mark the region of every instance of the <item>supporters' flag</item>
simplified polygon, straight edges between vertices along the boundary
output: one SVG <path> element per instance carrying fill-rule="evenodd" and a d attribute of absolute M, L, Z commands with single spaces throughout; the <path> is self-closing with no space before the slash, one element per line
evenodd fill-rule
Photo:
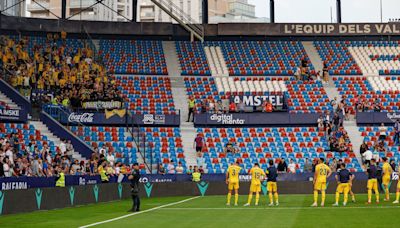
<path fill-rule="evenodd" d="M 115 109 L 111 110 L 105 110 L 105 115 L 106 119 L 108 119 L 114 116 L 115 115 L 117 115 L 122 118 L 123 117 L 125 116 L 126 112 L 126 110 L 124 109 Z"/>

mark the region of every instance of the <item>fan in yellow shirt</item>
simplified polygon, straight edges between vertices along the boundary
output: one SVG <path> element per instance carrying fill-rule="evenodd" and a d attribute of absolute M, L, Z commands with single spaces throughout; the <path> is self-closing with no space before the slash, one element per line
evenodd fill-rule
<path fill-rule="evenodd" d="M 314 186 L 314 203 L 310 206 L 315 207 L 317 207 L 318 197 L 318 191 L 320 191 L 322 200 L 321 201 L 321 206 L 323 207 L 324 206 L 326 194 L 325 194 L 327 178 L 331 177 L 332 172 L 330 168 L 325 164 L 324 163 L 325 159 L 323 158 L 319 158 L 317 166 L 316 164 L 313 182 Z"/>
<path fill-rule="evenodd" d="M 225 205 L 229 206 L 230 204 L 232 192 L 232 190 L 235 190 L 235 206 L 239 205 L 238 204 L 238 199 L 239 193 L 238 195 L 239 183 L 239 174 L 241 170 L 241 166 L 240 168 L 238 161 L 234 164 L 229 166 L 226 175 L 226 184 L 228 185 L 227 204 Z"/>
<path fill-rule="evenodd" d="M 391 181 L 391 176 L 393 172 L 392 168 L 388 162 L 388 161 L 387 157 L 383 157 L 382 160 L 383 160 L 382 173 L 382 184 L 385 191 L 385 197 L 384 201 L 389 201 L 390 199 L 389 189 L 389 185 Z"/>
<path fill-rule="evenodd" d="M 251 179 L 250 192 L 249 190 L 248 202 L 243 206 L 250 206 L 253 195 L 254 192 L 256 196 L 255 202 L 256 207 L 257 206 L 259 201 L 259 194 L 261 190 L 261 181 L 264 180 L 264 179 L 266 175 L 264 171 L 260 168 L 258 163 L 255 163 L 253 167 L 250 171 Z"/>

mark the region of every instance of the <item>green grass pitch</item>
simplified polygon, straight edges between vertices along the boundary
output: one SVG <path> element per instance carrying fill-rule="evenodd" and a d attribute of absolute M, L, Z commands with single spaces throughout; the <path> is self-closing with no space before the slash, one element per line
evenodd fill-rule
<path fill-rule="evenodd" d="M 142 198 L 142 213 L 94 226 L 97 227 L 187 227 L 200 227 L 204 228 L 211 227 L 238 227 L 242 228 L 267 227 L 388 227 L 400 227 L 400 206 L 393 205 L 390 201 L 377 204 L 365 205 L 366 195 L 357 195 L 357 203 L 349 202 L 347 206 L 332 207 L 335 195 L 327 195 L 326 207 L 311 208 L 313 195 L 280 195 L 280 206 L 267 207 L 267 197 L 262 195 L 259 206 L 243 207 L 247 200 L 247 196 L 242 194 L 239 198 L 239 206 L 226 206 L 226 196 L 209 196 L 194 198 L 184 202 L 179 202 L 193 197 Z M 131 206 L 131 200 L 96 204 L 85 206 L 47 211 L 0 216 L 0 227 L 79 227 L 130 214 L 126 212 Z M 173 204 L 169 206 L 162 205 Z M 152 208 L 153 210 L 145 211 Z"/>

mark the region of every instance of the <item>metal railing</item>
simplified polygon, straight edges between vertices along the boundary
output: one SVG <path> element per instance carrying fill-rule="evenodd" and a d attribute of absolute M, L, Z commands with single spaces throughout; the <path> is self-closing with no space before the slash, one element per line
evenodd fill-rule
<path fill-rule="evenodd" d="M 169 0 L 151 0 L 153 3 L 159 7 L 170 16 L 195 36 L 200 40 L 203 41 L 204 39 L 204 26 L 201 24 L 196 24 L 192 17 L 188 14 L 182 9 L 173 3 L 173 1 Z"/>
<path fill-rule="evenodd" d="M 149 147 L 149 143 L 147 142 L 146 135 L 145 131 L 142 131 L 140 126 L 136 121 L 136 119 L 132 117 L 132 112 L 127 110 L 126 115 L 126 126 L 133 140 L 146 168 L 149 173 L 152 173 L 153 159 L 153 154 L 151 150 L 151 147 Z"/>

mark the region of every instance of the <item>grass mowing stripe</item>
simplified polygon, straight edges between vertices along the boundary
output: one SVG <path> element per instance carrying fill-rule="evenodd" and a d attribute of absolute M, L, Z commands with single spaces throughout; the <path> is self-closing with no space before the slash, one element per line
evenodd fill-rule
<path fill-rule="evenodd" d="M 129 214 L 111 219 L 106 220 L 90 224 L 82 226 L 79 227 L 81 228 L 85 228 L 94 226 L 106 223 L 112 222 L 118 220 L 136 215 L 137 215 L 160 209 L 164 208 L 165 207 L 171 206 L 186 202 L 200 197 L 201 196 L 195 196 L 197 197 L 192 197 L 187 199 L 176 202 L 163 205 L 145 210 L 134 213 Z"/>
<path fill-rule="evenodd" d="M 175 207 L 171 208 L 165 207 L 167 208 L 161 208 L 161 210 L 213 210 L 298 210 L 309 209 L 313 210 L 324 209 L 391 209 L 400 208 L 400 206 L 369 206 L 371 207 L 365 206 L 357 207 L 339 206 L 335 207 L 331 206 L 319 207 L 278 207 L 274 206 L 276 207 L 253 208 L 248 207 L 244 208 L 193 208 L 179 208 Z"/>

